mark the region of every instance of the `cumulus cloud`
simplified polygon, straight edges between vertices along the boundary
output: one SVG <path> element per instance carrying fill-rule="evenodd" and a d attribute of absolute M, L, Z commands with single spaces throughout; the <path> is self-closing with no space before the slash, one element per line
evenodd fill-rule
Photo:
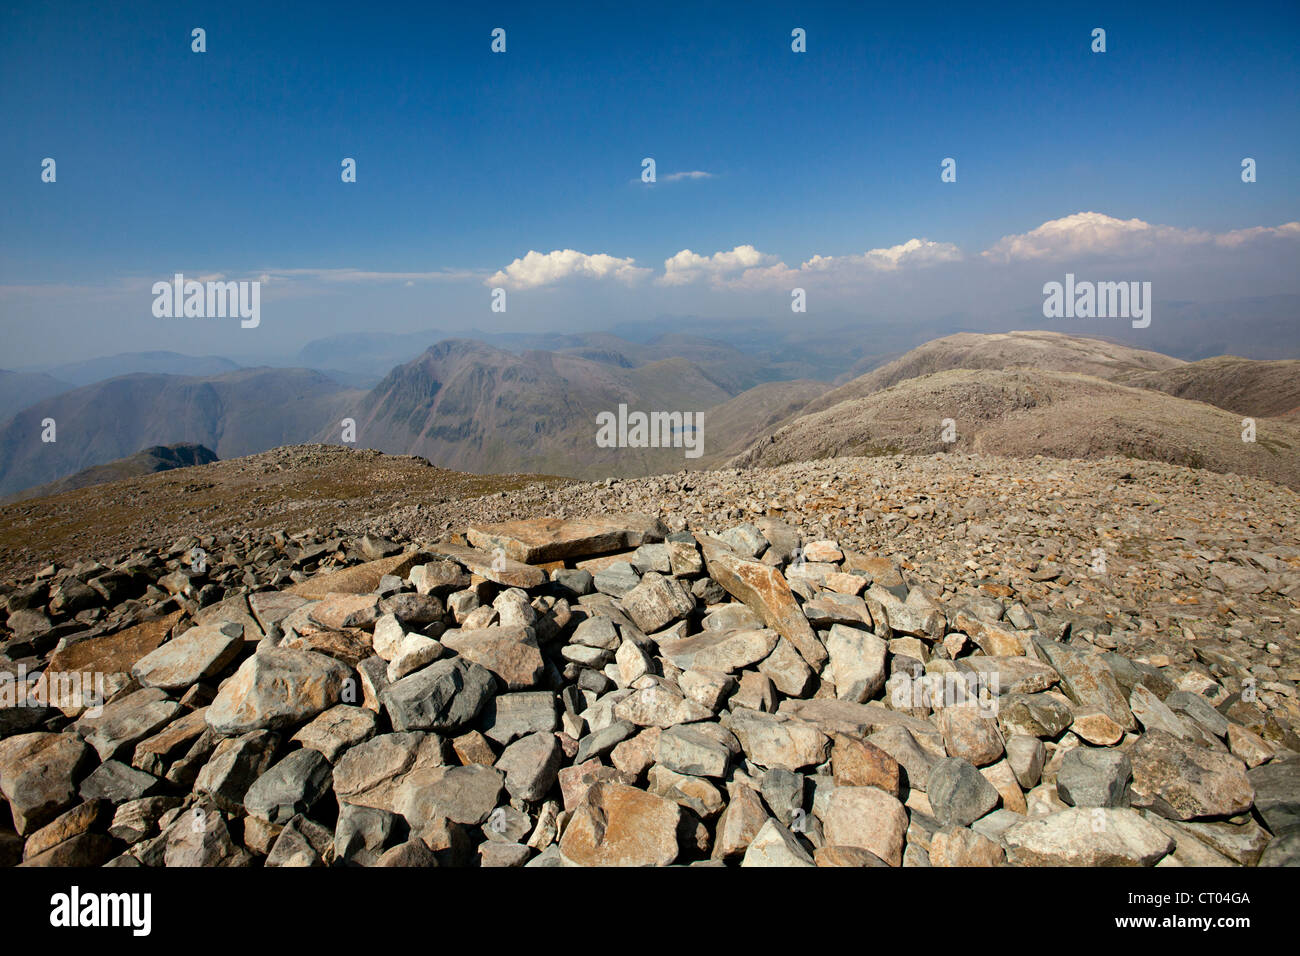
<path fill-rule="evenodd" d="M 543 253 L 533 250 L 495 273 L 486 280 L 488 285 L 504 285 L 517 289 L 547 286 L 575 277 L 598 280 L 613 279 L 630 285 L 651 274 L 652 269 L 636 266 L 634 258 L 620 258 L 604 254 L 589 255 L 570 249 Z"/>
<path fill-rule="evenodd" d="M 762 253 L 751 245 L 738 246 L 729 252 L 719 252 L 706 257 L 685 249 L 666 261 L 664 274 L 658 281 L 666 285 L 681 285 L 707 278 L 715 287 L 735 289 L 780 286 L 819 276 L 850 283 L 906 268 L 962 260 L 962 252 L 954 244 L 914 238 L 895 246 L 873 249 L 858 255 L 834 256 L 816 255 L 793 269 L 774 255 Z"/>
<path fill-rule="evenodd" d="M 664 262 L 664 275 L 658 280 L 665 285 L 682 285 L 707 277 L 716 278 L 765 265 L 780 264 L 776 256 L 762 253 L 752 245 L 748 244 L 734 247 L 732 251 L 720 251 L 710 256 L 701 256 L 685 248 Z"/>
<path fill-rule="evenodd" d="M 838 257 L 816 255 L 801 265 L 800 269 L 809 272 L 848 273 L 894 271 L 904 267 L 960 261 L 963 257 L 959 248 L 951 243 L 914 238 L 903 243 L 885 248 L 872 249 L 863 254 Z"/>
<path fill-rule="evenodd" d="M 1289 223 L 1275 227 L 1253 227 L 1216 235 L 1207 231 L 1152 224 L 1136 218 L 1125 220 L 1089 211 L 1049 221 L 1026 233 L 1005 236 L 981 254 L 986 260 L 1003 263 L 1022 261 L 1058 260 L 1083 257 L 1134 257 L 1161 251 L 1213 245 L 1230 248 L 1266 238 L 1294 238 L 1300 235 L 1300 223 Z"/>
<path fill-rule="evenodd" d="M 1262 239 L 1295 239 L 1300 238 L 1300 222 L 1293 221 L 1274 227 L 1259 226 L 1231 231 L 1214 236 L 1215 243 L 1222 247 L 1233 248 Z"/>

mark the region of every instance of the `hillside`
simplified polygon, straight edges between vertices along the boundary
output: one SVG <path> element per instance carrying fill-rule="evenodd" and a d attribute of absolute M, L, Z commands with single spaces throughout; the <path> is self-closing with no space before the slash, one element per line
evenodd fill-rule
<path fill-rule="evenodd" d="M 69 390 L 74 387 L 71 383 L 60 380 L 46 373 L 23 372 L 0 369 L 0 421 L 4 421 L 18 412 L 34 403 Z"/>
<path fill-rule="evenodd" d="M 773 428 L 831 388 L 825 383 L 807 380 L 774 382 L 756 386 L 709 410 L 705 416 L 706 453 L 701 459 L 707 467 L 722 463 L 742 452 L 758 439 L 770 433 Z"/>
<path fill-rule="evenodd" d="M 184 442 L 203 444 L 222 458 L 251 454 L 279 445 L 307 441 L 325 426 L 336 428 L 343 408 L 358 396 L 320 373 L 305 369 L 243 369 L 209 377 L 184 377 L 150 374 L 130 375 L 79 388 L 36 403 L 0 425 L 0 494 L 10 494 L 134 454 L 140 448 Z M 42 442 L 43 421 L 51 417 L 56 423 L 55 442 Z"/>
<path fill-rule="evenodd" d="M 145 351 L 123 353 L 60 365 L 48 370 L 50 374 L 75 386 L 82 386 L 130 374 L 159 374 L 189 376 L 213 376 L 239 369 L 239 365 L 231 360 L 217 356 L 194 356 L 168 351 Z"/>
<path fill-rule="evenodd" d="M 961 333 L 933 340 L 909 351 L 897 359 L 852 380 L 811 402 L 803 411 L 809 413 L 826 409 L 840 402 L 864 397 L 908 379 L 950 369 L 1001 369 L 1023 366 L 1041 370 L 1082 373 L 1114 381 L 1122 381 L 1133 375 L 1178 367 L 1186 363 L 1159 353 L 1139 350 L 1099 339 L 1087 338 L 1046 331 L 1018 331 L 998 334 Z"/>
<path fill-rule="evenodd" d="M 627 405 L 629 410 L 702 412 L 732 397 L 698 367 L 683 358 L 663 359 L 633 368 L 557 353 L 530 351 L 519 355 L 478 342 L 452 339 L 438 344 L 413 361 L 395 369 L 356 405 L 357 445 L 390 453 L 420 455 L 443 467 L 476 472 L 528 471 L 584 477 L 651 473 L 681 468 L 686 460 L 683 448 L 601 448 L 596 445 L 596 415 Z M 339 441 L 337 429 L 320 430 L 317 441 Z"/>
<path fill-rule="evenodd" d="M 1092 459 L 1115 455 L 1266 478 L 1293 488 L 1300 488 L 1300 428 L 1286 421 L 1260 421 L 1256 443 L 1241 440 L 1240 416 L 1211 406 L 1079 374 L 1018 368 L 1007 370 L 954 369 L 911 378 L 862 398 L 841 401 L 830 408 L 798 416 L 733 460 L 736 467 L 769 466 L 810 459 L 887 454 L 926 454 L 963 451 L 1002 456 Z M 943 420 L 955 421 L 956 442 L 942 440 Z"/>
<path fill-rule="evenodd" d="M 1300 410 L 1300 360 L 1262 361 L 1230 356 L 1220 356 L 1132 377 L 1127 384 L 1164 392 L 1178 397 L 1207 403 L 1241 415 L 1260 417 L 1294 417 Z"/>
<path fill-rule="evenodd" d="M 216 454 L 204 446 L 190 443 L 181 443 L 168 446 L 152 446 L 130 456 L 102 465 L 95 466 L 45 485 L 33 487 L 3 499 L 5 503 L 60 494 L 64 492 L 158 472 L 207 464 L 217 460 Z"/>

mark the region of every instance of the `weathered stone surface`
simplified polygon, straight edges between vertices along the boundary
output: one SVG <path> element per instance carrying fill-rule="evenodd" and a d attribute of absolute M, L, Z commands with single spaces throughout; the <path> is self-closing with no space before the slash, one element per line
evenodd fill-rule
<path fill-rule="evenodd" d="M 1008 828 L 1003 836 L 1010 862 L 1030 866 L 1151 866 L 1173 850 L 1175 842 L 1132 809 L 1116 808 L 1072 808 L 1040 818 L 1032 818 Z"/>
<path fill-rule="evenodd" d="M 66 868 L 71 867 L 84 868 L 101 866 L 115 853 L 115 846 L 112 840 L 102 834 L 91 832 L 83 832 L 57 844 L 42 852 L 26 859 L 19 865 L 23 867 L 49 867 Z"/>
<path fill-rule="evenodd" d="M 936 762 L 929 772 L 927 794 L 935 816 L 941 826 L 968 826 L 996 807 L 999 797 L 996 790 L 972 764 L 959 758 L 945 758 Z"/>
<path fill-rule="evenodd" d="M 659 796 L 614 782 L 599 782 L 590 787 L 581 805 L 577 807 L 561 838 L 560 851 L 569 862 L 587 866 L 663 866 L 673 863 L 678 855 L 677 830 L 682 813 L 676 803 Z"/>
<path fill-rule="evenodd" d="M 901 769 L 900 784 L 905 783 L 909 789 L 923 791 L 927 790 L 930 770 L 938 758 L 932 753 L 921 747 L 908 729 L 901 726 L 885 726 L 868 737 L 867 742 L 885 752 L 896 761 Z"/>
<path fill-rule="evenodd" d="M 377 719 L 373 712 L 364 708 L 346 704 L 338 704 L 320 714 L 305 725 L 291 739 L 320 753 L 332 764 L 347 749 L 371 738 L 375 734 Z"/>
<path fill-rule="evenodd" d="M 295 815 L 308 813 L 331 787 L 332 773 L 328 759 L 317 750 L 305 748 L 293 752 L 261 774 L 248 789 L 242 803 L 249 814 L 273 824 L 287 824 Z"/>
<path fill-rule="evenodd" d="M 520 738 L 507 746 L 496 762 L 496 769 L 504 773 L 506 778 L 505 786 L 511 795 L 521 800 L 536 801 L 545 796 L 555 782 L 563 755 L 557 737 L 551 733 L 533 733 Z"/>
<path fill-rule="evenodd" d="M 443 742 L 438 735 L 416 731 L 381 734 L 344 752 L 333 767 L 333 790 L 340 799 L 353 804 L 395 812 L 396 792 L 410 773 L 444 765 Z"/>
<path fill-rule="evenodd" d="M 164 616 L 146 620 L 110 635 L 82 640 L 51 652 L 47 660 L 48 671 L 66 673 L 101 673 L 105 675 L 128 674 L 135 663 L 161 645 L 183 613 L 176 611 Z"/>
<path fill-rule="evenodd" d="M 506 587 L 534 588 L 545 582 L 546 574 L 542 569 L 525 564 L 510 558 L 503 553 L 496 553 L 469 547 L 439 543 L 429 549 L 435 557 L 449 559 L 462 565 L 474 574 Z"/>
<path fill-rule="evenodd" d="M 331 865 L 334 858 L 331 831 L 319 824 L 301 815 L 290 820 L 277 837 L 265 862 L 266 867 L 319 867 Z"/>
<path fill-rule="evenodd" d="M 937 713 L 937 724 L 942 734 L 949 756 L 962 758 L 979 768 L 1000 760 L 1004 753 L 1003 741 L 996 719 L 984 715 L 983 709 L 973 704 L 962 704 L 955 706 L 945 707 Z"/>
<path fill-rule="evenodd" d="M 576 763 L 582 763 L 593 757 L 603 757 L 618 744 L 637 733 L 639 728 L 628 720 L 618 720 L 605 727 L 586 735 L 579 740 L 575 758 Z"/>
<path fill-rule="evenodd" d="M 8 803 L 18 835 L 31 834 L 79 802 L 78 784 L 93 765 L 94 759 L 91 749 L 75 735 L 37 732 L 0 740 L 0 789 Z"/>
<path fill-rule="evenodd" d="M 220 812 L 210 805 L 199 804 L 185 811 L 169 826 L 163 837 L 164 851 L 164 865 L 171 867 L 233 867 L 251 865 L 251 856 L 233 842 L 225 821 Z"/>
<path fill-rule="evenodd" d="M 104 800 L 93 799 L 79 804 L 64 812 L 28 837 L 23 847 L 22 859 L 31 859 L 62 843 L 90 830 L 102 821 L 108 812 L 108 805 Z"/>
<path fill-rule="evenodd" d="M 174 761 L 184 756 L 192 744 L 207 728 L 205 706 L 183 714 L 164 726 L 160 731 L 136 744 L 131 759 L 131 766 L 155 776 L 163 776 Z"/>
<path fill-rule="evenodd" d="M 109 835 L 128 844 L 135 844 L 154 833 L 162 816 L 169 811 L 181 805 L 181 798 L 172 796 L 153 796 L 130 801 L 117 807 L 108 828 Z"/>
<path fill-rule="evenodd" d="M 1129 786 L 1132 780 L 1132 767 L 1128 757 L 1119 751 L 1077 747 L 1066 754 L 1057 776 L 1057 791 L 1062 801 L 1071 806 L 1086 807 L 1127 807 L 1129 803 Z"/>
<path fill-rule="evenodd" d="M 108 804 L 116 805 L 150 795 L 161 786 L 161 781 L 155 776 L 133 768 L 119 761 L 109 760 L 101 764 L 82 781 L 79 791 L 81 798 L 88 801 L 102 801 Z"/>
<path fill-rule="evenodd" d="M 306 597 L 278 591 L 262 591 L 248 595 L 249 608 L 263 633 L 269 632 L 273 626 L 278 624 L 309 601 Z"/>
<path fill-rule="evenodd" d="M 778 710 L 779 715 L 799 719 L 816 726 L 825 733 L 842 733 L 864 736 L 885 727 L 901 727 L 907 730 L 918 744 L 931 755 L 938 757 L 944 756 L 946 752 L 941 734 L 931 722 L 872 703 L 860 704 L 847 700 L 818 698 L 809 700 L 787 700 L 782 702 Z"/>
<path fill-rule="evenodd" d="M 772 652 L 762 659 L 758 665 L 758 670 L 772 681 L 778 691 L 788 697 L 802 697 L 807 694 L 816 681 L 816 675 L 791 643 L 784 638 L 780 638 Z"/>
<path fill-rule="evenodd" d="M 683 826 L 688 829 L 685 833 L 679 833 L 679 844 L 687 850 L 697 843 L 699 849 L 708 850 L 707 830 L 702 826 L 692 831 L 695 819 L 708 822 L 718 815 L 725 805 L 725 799 L 719 789 L 710 781 L 702 777 L 678 773 L 662 765 L 655 765 L 650 768 L 648 775 L 648 791 L 671 800 L 694 814 L 683 818 Z"/>
<path fill-rule="evenodd" d="M 711 853 L 713 859 L 726 860 L 734 858 L 745 852 L 766 823 L 770 819 L 758 794 L 751 788 L 742 784 L 734 783 L 728 786 L 728 802 L 717 822 L 714 842 Z"/>
<path fill-rule="evenodd" d="M 104 706 L 99 714 L 89 711 L 71 726 L 96 750 L 102 760 L 125 757 L 129 759 L 135 745 L 156 732 L 174 718 L 181 708 L 160 689 L 144 689 L 112 701 Z"/>
<path fill-rule="evenodd" d="M 678 773 L 709 777 L 722 777 L 731 761 L 731 751 L 714 737 L 694 725 L 686 724 L 670 727 L 662 732 L 658 738 L 657 759 L 660 764 Z"/>
<path fill-rule="evenodd" d="M 773 629 L 762 628 L 709 632 L 677 641 L 665 642 L 659 646 L 659 654 L 683 670 L 702 669 L 731 672 L 763 660 L 776 648 L 779 635 Z"/>
<path fill-rule="evenodd" d="M 905 835 L 908 825 L 907 812 L 897 798 L 875 787 L 837 786 L 831 793 L 823 819 L 826 840 L 829 845 L 842 846 L 854 846 L 867 850 L 894 866 L 901 866 Z"/>
<path fill-rule="evenodd" d="M 711 718 L 712 713 L 703 705 L 679 695 L 669 687 L 656 684 L 632 693 L 613 706 L 613 718 L 629 721 L 638 726 L 651 726 L 665 728 L 678 724 Z"/>
<path fill-rule="evenodd" d="M 1251 770 L 1246 774 L 1254 792 L 1254 806 L 1266 825 L 1275 835 L 1300 825 L 1300 757 L 1290 757 Z"/>
<path fill-rule="evenodd" d="M 827 628 L 837 624 L 870 630 L 873 624 L 870 612 L 864 600 L 859 597 L 826 592 L 822 592 L 817 599 L 803 603 L 802 610 L 812 625 L 818 628 Z"/>
<path fill-rule="evenodd" d="M 617 516 L 580 519 L 538 518 L 470 526 L 465 534 L 471 544 L 487 552 L 501 548 L 507 558 L 528 564 L 539 564 L 573 557 L 603 554 L 635 547 L 630 540 L 643 540 L 643 532 L 629 532 L 625 519 Z"/>
<path fill-rule="evenodd" d="M 536 685 L 546 667 L 532 627 L 499 627 L 495 626 L 471 630 L 448 631 L 441 638 L 442 644 L 454 651 L 461 657 L 485 668 L 502 679 L 510 690 L 525 689 Z"/>
<path fill-rule="evenodd" d="M 499 695 L 487 702 L 483 710 L 482 723 L 484 735 L 501 744 L 507 744 L 517 738 L 530 733 L 554 731 L 558 724 L 558 719 L 555 695 L 549 691 L 530 691 Z"/>
<path fill-rule="evenodd" d="M 418 594 L 443 596 L 468 587 L 471 582 L 471 576 L 456 562 L 448 560 L 439 560 L 414 566 L 410 572 L 410 583 L 415 586 Z"/>
<path fill-rule="evenodd" d="M 985 656 L 964 658 L 955 663 L 960 672 L 972 672 L 978 676 L 977 686 L 988 688 L 992 696 L 1001 697 L 1012 694 L 1032 695 L 1047 691 L 1058 683 L 1060 677 L 1055 670 L 1042 662 L 1025 657 L 1006 657 Z"/>
<path fill-rule="evenodd" d="M 930 864 L 936 867 L 996 867 L 1005 861 L 1005 854 L 1002 847 L 987 837 L 969 829 L 960 827 L 940 831 L 933 836 L 928 852 Z"/>
<path fill-rule="evenodd" d="M 814 852 L 814 861 L 818 867 L 888 867 L 889 864 L 872 853 L 859 847 L 831 846 L 821 846 Z M 905 849 L 903 866 L 908 866 Z"/>
<path fill-rule="evenodd" d="M 1080 710 L 1069 725 L 1071 730 L 1086 742 L 1099 746 L 1111 746 L 1116 744 L 1124 737 L 1124 729 L 1109 716 L 1097 710 Z"/>
<path fill-rule="evenodd" d="M 1017 657 L 1025 654 L 1028 635 L 1022 635 L 1014 630 L 996 622 L 985 621 L 970 613 L 961 610 L 953 617 L 953 627 L 966 634 L 990 657 Z"/>
<path fill-rule="evenodd" d="M 476 717 L 493 692 L 493 676 L 485 667 L 457 658 L 438 661 L 388 686 L 379 697 L 396 731 L 419 730 L 450 731 L 466 725 Z"/>
<path fill-rule="evenodd" d="M 194 786 L 195 792 L 205 795 L 219 808 L 230 813 L 243 813 L 245 795 L 251 785 L 270 765 L 279 742 L 278 734 L 270 731 L 255 730 L 241 736 L 224 739 L 218 743 L 211 756 L 200 772 Z"/>
<path fill-rule="evenodd" d="M 1199 747 L 1163 731 L 1153 730 L 1142 735 L 1129 751 L 1132 768 L 1132 804 L 1137 807 L 1149 807 L 1161 816 L 1175 820 L 1190 820 L 1202 817 L 1230 816 L 1248 810 L 1254 802 L 1254 791 L 1243 763 L 1231 755 Z"/>
<path fill-rule="evenodd" d="M 1137 724 L 1128 705 L 1126 697 L 1108 664 L 1098 655 L 1085 653 L 1057 642 L 1038 639 L 1034 645 L 1061 677 L 1061 686 L 1068 697 L 1083 708 L 1097 710 L 1109 717 L 1123 729 L 1131 731 L 1137 729 Z"/>
<path fill-rule="evenodd" d="M 1046 758 L 1045 748 L 1041 741 L 1034 737 L 1026 735 L 1014 735 L 1006 740 L 1005 747 L 1008 761 L 1021 787 L 1030 790 L 1039 783 Z"/>
<path fill-rule="evenodd" d="M 830 739 L 814 725 L 798 720 L 783 719 L 777 716 L 741 708 L 733 711 L 725 724 L 737 737 L 746 756 L 760 766 L 770 769 L 776 768 L 795 771 L 824 762 L 830 756 Z"/>
<path fill-rule="evenodd" d="M 440 818 L 446 818 L 456 823 L 478 826 L 484 823 L 498 804 L 505 787 L 505 775 L 500 769 L 478 765 L 455 767 L 431 767 L 413 771 L 401 785 L 394 803 L 396 811 L 406 818 L 413 830 L 419 830 Z"/>
<path fill-rule="evenodd" d="M 383 853 L 385 847 L 397 831 L 398 816 L 388 811 L 344 803 L 340 807 L 333 839 L 333 845 L 336 859 L 351 865 L 369 866 L 374 864 Z"/>
<path fill-rule="evenodd" d="M 155 687 L 171 691 L 183 689 L 199 681 L 214 677 L 232 663 L 243 647 L 243 627 L 238 624 L 225 623 L 194 627 L 141 658 L 131 669 L 132 674 L 144 687 Z"/>
<path fill-rule="evenodd" d="M 810 667 L 819 672 L 829 656 L 817 637 L 794 598 L 780 571 L 754 561 L 748 561 L 706 540 L 701 543 L 709 575 L 729 593 L 758 612 L 766 624 L 791 642 Z"/>
<path fill-rule="evenodd" d="M 768 818 L 746 848 L 741 867 L 810 867 L 815 865 L 813 858 L 792 832 L 774 819 Z"/>
<path fill-rule="evenodd" d="M 352 672 L 341 663 L 327 656 L 304 650 L 271 648 L 261 650 L 247 659 L 232 676 L 223 682 L 206 714 L 207 724 L 220 734 L 239 734 L 258 729 L 278 729 L 305 722 L 339 702 L 341 690 Z"/>
<path fill-rule="evenodd" d="M 331 594 L 367 594 L 376 590 L 382 578 L 386 575 L 404 576 L 419 559 L 419 554 L 403 554 L 371 561 L 336 571 L 315 575 L 288 588 L 287 593 L 310 600 L 320 600 Z"/>
<path fill-rule="evenodd" d="M 402 640 L 392 651 L 387 673 L 388 681 L 394 682 L 432 662 L 442 655 L 444 648 L 442 644 L 424 635 L 412 633 L 404 636 Z"/>
<path fill-rule="evenodd" d="M 652 633 L 689 614 L 695 607 L 695 599 L 687 587 L 674 578 L 652 571 L 645 573 L 638 585 L 621 597 L 622 607 L 639 629 L 646 633 Z"/>
<path fill-rule="evenodd" d="M 902 771 L 899 763 L 895 758 L 872 742 L 848 735 L 834 734 L 832 740 L 832 770 L 835 782 L 838 786 L 853 787 L 875 787 L 897 798 L 901 792 Z"/>
<path fill-rule="evenodd" d="M 1064 698 L 1048 693 L 1028 694 L 1011 694 L 999 700 L 998 716 L 999 726 L 1005 739 L 1020 734 L 1043 739 L 1055 739 L 1077 719 L 1073 711 Z"/>
<path fill-rule="evenodd" d="M 829 656 L 829 664 L 824 675 L 834 683 L 837 697 L 861 703 L 876 697 L 884 686 L 886 673 L 887 646 L 884 640 L 869 632 L 838 624 L 831 627 L 824 646 Z"/>

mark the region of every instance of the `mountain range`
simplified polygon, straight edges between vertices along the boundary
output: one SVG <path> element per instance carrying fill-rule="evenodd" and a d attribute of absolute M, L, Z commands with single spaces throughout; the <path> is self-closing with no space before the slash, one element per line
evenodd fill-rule
<path fill-rule="evenodd" d="M 392 368 L 370 389 L 354 388 L 314 368 L 246 368 L 192 376 L 136 372 L 43 397 L 0 425 L 0 494 L 11 496 L 132 455 L 149 446 L 188 442 L 204 445 L 225 459 L 284 445 L 318 441 L 420 456 L 442 467 L 481 473 L 526 472 L 584 478 L 622 477 L 724 466 L 749 467 L 847 455 L 973 450 L 991 454 L 1091 458 L 1120 455 L 1255 475 L 1300 488 L 1300 361 L 1221 356 L 1194 362 L 1108 340 L 1033 330 L 1004 333 L 957 333 L 900 353 L 863 341 L 843 346 L 837 368 L 810 357 L 832 351 L 825 342 L 783 355 L 674 331 L 640 342 L 609 333 L 508 337 L 510 349 L 475 338 L 446 339 Z M 688 459 L 681 448 L 601 448 L 595 443 L 596 416 L 619 410 L 703 413 L 703 455 Z M 1255 442 L 1242 441 L 1243 417 L 1257 418 Z M 325 363 L 344 357 L 319 344 L 311 356 Z M 44 420 L 56 422 L 56 441 L 41 441 Z M 551 348 L 524 348 L 533 339 Z"/>

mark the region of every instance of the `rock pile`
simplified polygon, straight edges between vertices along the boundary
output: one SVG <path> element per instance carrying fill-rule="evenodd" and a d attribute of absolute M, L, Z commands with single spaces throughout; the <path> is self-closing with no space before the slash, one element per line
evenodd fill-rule
<path fill-rule="evenodd" d="M 609 866 L 1295 865 L 1300 862 L 1300 764 L 1294 635 L 1246 652 L 1223 634 L 1117 624 L 962 581 L 936 586 L 895 557 L 856 550 L 765 516 L 710 530 L 673 530 L 654 515 L 473 524 L 464 535 L 414 546 L 369 536 L 353 541 L 281 534 L 196 542 L 43 572 L 1 594 L 8 612 L 0 671 L 0 788 L 13 828 L 0 826 L 0 862 L 33 866 Z"/>

